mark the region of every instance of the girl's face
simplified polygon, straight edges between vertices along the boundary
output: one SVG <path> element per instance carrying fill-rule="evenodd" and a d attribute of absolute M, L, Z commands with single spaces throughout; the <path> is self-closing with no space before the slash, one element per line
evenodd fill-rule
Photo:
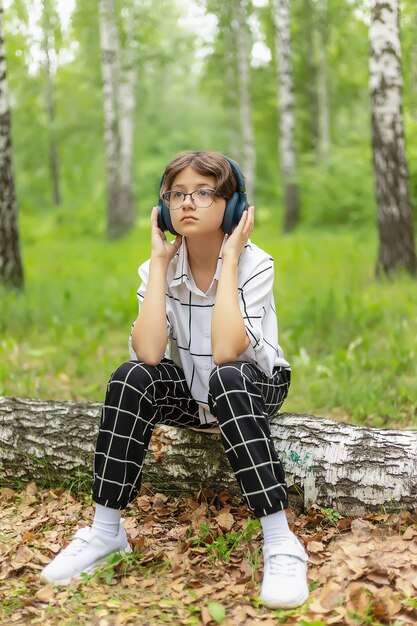
<path fill-rule="evenodd" d="M 226 204 L 226 199 L 218 196 L 214 196 L 214 200 L 211 206 L 203 208 L 196 206 L 189 195 L 187 195 L 181 207 L 175 210 L 171 209 L 170 214 L 171 219 L 174 229 L 181 235 L 192 238 L 193 236 L 206 235 L 220 231 Z M 187 166 L 176 175 L 172 183 L 170 191 L 179 191 L 188 194 L 201 189 L 216 190 L 216 180 L 214 176 L 203 175 L 196 172 L 191 166 Z"/>

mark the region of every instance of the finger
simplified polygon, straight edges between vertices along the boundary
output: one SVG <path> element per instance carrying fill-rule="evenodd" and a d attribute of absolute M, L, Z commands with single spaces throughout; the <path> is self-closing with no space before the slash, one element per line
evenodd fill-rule
<path fill-rule="evenodd" d="M 243 231 L 247 223 L 248 213 L 248 211 L 246 210 L 245 211 L 244 210 L 237 226 L 241 228 Z"/>
<path fill-rule="evenodd" d="M 248 215 L 248 221 L 253 224 L 254 220 L 254 207 L 252 206 L 250 206 L 247 211 Z"/>
<path fill-rule="evenodd" d="M 158 209 L 157 207 L 153 207 L 151 215 L 151 222 L 152 228 L 156 228 L 157 229 L 162 233 L 161 229 L 159 228 L 158 221 Z"/>
<path fill-rule="evenodd" d="M 244 213 L 247 213 L 246 222 L 244 228 L 244 234 L 247 236 L 252 232 L 254 223 L 253 218 L 253 207 L 249 207 L 249 209 Z"/>
<path fill-rule="evenodd" d="M 157 207 L 153 207 L 151 213 L 151 220 L 152 226 L 155 226 L 157 223 Z"/>
<path fill-rule="evenodd" d="M 177 250 L 181 245 L 182 241 L 182 237 L 181 235 L 177 235 L 175 239 L 172 243 L 172 244 Z"/>

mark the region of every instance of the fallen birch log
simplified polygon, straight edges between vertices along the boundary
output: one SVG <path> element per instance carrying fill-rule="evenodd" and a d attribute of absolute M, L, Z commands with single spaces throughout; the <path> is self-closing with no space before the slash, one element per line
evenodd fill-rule
<path fill-rule="evenodd" d="M 417 433 L 411 431 L 383 430 L 355 426 L 313 416 L 282 413 L 271 418 L 271 430 L 276 448 L 285 466 L 288 483 L 300 493 L 306 506 L 315 503 L 348 515 L 359 515 L 369 510 L 411 508 L 417 506 Z M 3 484 L 9 477 L 58 483 L 64 479 L 91 476 L 93 454 L 101 411 L 101 404 L 86 402 L 66 402 L 6 397 L 0 397 L 0 474 Z M 160 426 L 155 429 L 145 464 L 144 477 L 162 488 L 179 491 L 196 490 L 201 486 L 241 493 L 229 466 L 218 434 L 200 433 L 187 429 Z"/>

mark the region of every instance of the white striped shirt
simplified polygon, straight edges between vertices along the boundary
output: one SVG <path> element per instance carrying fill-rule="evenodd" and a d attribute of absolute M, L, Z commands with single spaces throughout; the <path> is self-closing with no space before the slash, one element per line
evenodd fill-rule
<path fill-rule="evenodd" d="M 211 320 L 222 263 L 222 251 L 225 239 L 221 248 L 215 274 L 207 292 L 201 291 L 195 283 L 188 262 L 186 238 L 168 266 L 166 288 L 167 346 L 165 357 L 172 359 L 175 364 L 182 368 L 192 396 L 199 405 L 199 416 L 202 424 L 216 421 L 215 417 L 210 413 L 208 405 L 208 383 L 210 373 L 215 366 L 213 361 L 211 339 Z M 274 274 L 273 258 L 249 240 L 239 257 L 238 266 L 238 291 L 240 308 L 250 343 L 245 352 L 238 359 L 254 363 L 267 375 L 271 377 L 274 366 L 290 367 L 278 342 L 278 327 L 273 294 Z M 145 294 L 149 275 L 149 259 L 139 267 L 138 272 L 142 282 L 137 292 L 139 311 Z M 129 349 L 132 359 L 138 359 L 132 347 L 132 330 L 129 339 Z"/>

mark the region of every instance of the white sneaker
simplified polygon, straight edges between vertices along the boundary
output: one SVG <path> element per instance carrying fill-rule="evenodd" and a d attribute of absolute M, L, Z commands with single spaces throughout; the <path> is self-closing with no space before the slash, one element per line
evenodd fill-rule
<path fill-rule="evenodd" d="M 297 537 L 292 532 L 290 537 L 280 545 L 264 545 L 263 549 L 264 561 L 264 573 L 260 597 L 264 605 L 273 609 L 291 609 L 302 605 L 307 600 L 309 593 L 307 577 L 307 562 L 308 556 Z"/>
<path fill-rule="evenodd" d="M 64 585 L 69 585 L 72 579 L 80 579 L 82 573 L 86 573 L 91 574 L 103 564 L 109 555 L 115 552 L 122 553 L 130 553 L 132 550 L 127 540 L 126 532 L 121 521 L 119 528 L 119 533 L 114 537 L 106 536 L 93 531 L 90 526 L 78 530 L 70 544 L 57 555 L 52 562 L 47 565 L 41 572 L 41 578 L 49 582 Z"/>

